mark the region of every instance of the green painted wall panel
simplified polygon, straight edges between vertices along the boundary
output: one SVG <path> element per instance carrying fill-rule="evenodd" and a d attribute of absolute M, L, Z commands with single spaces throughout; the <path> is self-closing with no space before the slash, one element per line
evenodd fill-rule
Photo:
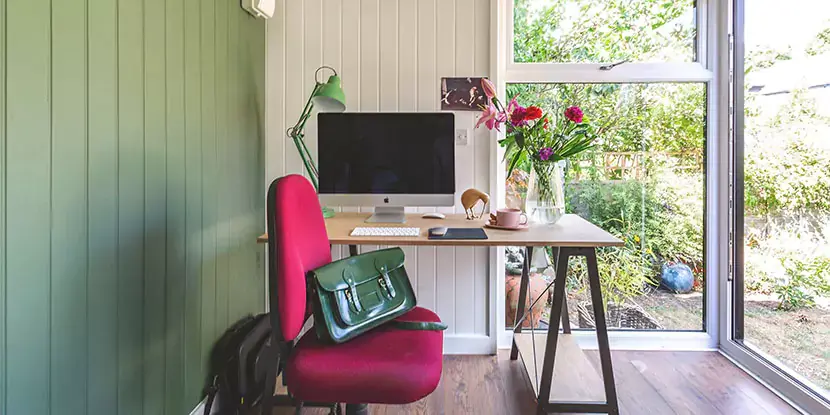
<path fill-rule="evenodd" d="M 6 178 L 6 103 L 5 97 L 6 63 L 5 59 L 0 59 L 0 310 L 6 311 L 6 205 L 5 198 Z M 0 413 L 6 413 L 5 407 L 6 397 L 6 380 L 4 375 L 6 371 L 6 318 L 0 318 Z M 6 0 L 0 0 L 0 26 L 6 27 Z M 0 57 L 6 56 L 5 30 L 0 30 Z"/>
<path fill-rule="evenodd" d="M 241 150 L 236 143 L 240 142 L 240 126 L 239 117 L 242 110 L 240 96 L 242 92 L 240 88 L 231 88 L 229 92 L 229 106 L 228 157 L 228 175 L 231 183 L 240 183 L 240 154 Z M 240 250 L 239 234 L 241 230 L 242 222 L 232 214 L 228 219 L 230 223 L 229 230 L 229 258 L 230 270 L 242 269 Z M 243 295 L 245 287 L 242 279 L 230 272 L 229 295 L 229 318 L 232 322 L 242 315 L 241 305 L 237 298 Z M 229 85 L 238 83 L 240 79 L 239 64 L 244 55 L 242 47 L 233 47 L 229 49 L 228 59 L 229 63 L 228 70 Z M 229 44 L 236 45 L 240 37 L 238 20 L 234 14 L 228 13 Z M 233 186 L 229 192 L 229 202 L 232 212 L 237 212 L 241 210 L 241 202 L 240 195 L 242 190 L 240 186 Z"/>
<path fill-rule="evenodd" d="M 87 241 L 87 193 L 86 170 L 87 166 L 86 119 L 86 12 L 84 0 L 66 0 L 52 4 L 52 48 L 51 71 L 52 98 L 51 117 L 52 142 L 51 157 L 51 293 L 50 400 L 52 413 L 86 414 L 86 381 L 79 381 L 79 374 L 85 374 L 87 363 L 87 322 L 85 317 L 87 304 L 87 245 L 78 241 Z M 65 385 L 76 385 L 72 389 Z"/>
<path fill-rule="evenodd" d="M 221 189 L 227 189 L 229 182 L 227 157 L 229 108 L 228 97 L 228 24 L 228 2 L 221 0 L 216 0 L 214 4 L 216 8 L 215 18 L 216 36 L 215 84 L 216 98 L 217 170 L 218 175 L 217 180 Z M 216 264 L 217 280 L 216 303 L 216 321 L 217 327 L 226 327 L 229 323 L 228 315 L 229 283 L 229 258 L 227 254 L 229 250 L 229 205 L 227 197 L 219 197 L 217 205 L 217 251 Z"/>
<path fill-rule="evenodd" d="M 0 339 L 0 414 L 186 414 L 200 399 L 211 344 L 238 316 L 263 310 L 263 276 L 254 239 L 262 228 L 262 95 L 264 91 L 264 23 L 245 14 L 236 2 L 185 0 L 61 0 L 0 0 L 0 197 Z"/>
<path fill-rule="evenodd" d="M 211 183 L 218 183 L 217 166 L 216 128 L 215 57 L 215 16 L 213 1 L 202 1 L 201 6 L 200 34 L 201 58 L 201 112 L 203 141 L 202 148 L 203 187 L 202 202 L 203 209 L 202 214 L 202 250 L 203 254 L 202 265 L 201 321 L 200 358 L 202 362 L 208 362 L 211 346 L 211 340 L 219 334 L 215 324 L 216 290 L 216 248 L 218 193 L 218 187 L 207 185 Z"/>
<path fill-rule="evenodd" d="M 144 348 L 145 374 L 143 380 L 143 402 L 145 415 L 164 414 L 165 384 L 165 320 L 167 203 L 166 162 L 166 132 L 165 57 L 165 0 L 144 0 L 144 90 L 145 148 L 144 171 L 145 189 L 144 212 L 144 244 L 145 248 L 144 265 Z"/>
<path fill-rule="evenodd" d="M 6 268 L 6 378 L 11 381 L 6 384 L 6 414 L 48 413 L 50 399 L 50 311 L 51 185 L 51 103 L 50 78 L 51 50 L 50 5 L 48 0 L 8 0 L 6 22 L 6 141 L 6 215 L 7 219 L 6 240 L 12 242 L 7 245 Z"/>
<path fill-rule="evenodd" d="M 185 227 L 185 134 L 184 111 L 184 7 L 183 1 L 168 1 L 166 7 L 165 25 L 166 39 L 166 77 L 168 85 L 166 92 L 167 134 L 167 233 L 166 314 L 167 331 L 165 364 L 166 374 L 166 390 L 182 390 L 184 386 L 184 325 L 186 236 Z M 165 408 L 167 414 L 182 413 L 186 410 L 186 400 L 182 394 L 167 394 Z"/>
<path fill-rule="evenodd" d="M 200 0 L 185 0 L 185 21 L 184 25 L 185 55 L 185 191 L 187 250 L 185 296 L 185 329 L 184 336 L 185 384 L 202 381 L 200 369 L 202 365 L 200 357 L 201 327 L 199 315 L 201 308 L 201 286 L 202 240 L 201 236 L 202 224 L 202 128 L 201 109 L 200 14 Z M 194 400 L 196 391 L 188 391 L 184 398 L 189 401 Z"/>
<path fill-rule="evenodd" d="M 88 123 L 88 254 L 87 307 L 88 335 L 87 402 L 89 414 L 117 414 L 118 368 L 118 136 L 118 61 L 117 10 L 116 3 L 110 0 L 88 0 L 88 111 L 87 115 Z"/>
<path fill-rule="evenodd" d="M 119 232 L 118 241 L 118 333 L 119 351 L 118 366 L 118 410 L 120 415 L 139 415 L 143 413 L 143 379 L 145 372 L 143 333 L 144 279 L 144 195 L 145 191 L 144 172 L 145 145 L 144 100 L 144 58 L 143 48 L 144 34 L 142 1 L 118 1 L 118 101 L 119 115 L 118 182 L 119 186 L 118 201 Z"/>

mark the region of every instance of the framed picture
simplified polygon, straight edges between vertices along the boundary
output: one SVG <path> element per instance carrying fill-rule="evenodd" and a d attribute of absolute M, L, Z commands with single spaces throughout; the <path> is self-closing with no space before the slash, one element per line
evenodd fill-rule
<path fill-rule="evenodd" d="M 441 109 L 452 111 L 480 111 L 480 106 L 486 105 L 486 97 L 483 91 L 481 84 L 482 77 L 466 77 L 462 78 L 442 78 L 441 83 Z"/>

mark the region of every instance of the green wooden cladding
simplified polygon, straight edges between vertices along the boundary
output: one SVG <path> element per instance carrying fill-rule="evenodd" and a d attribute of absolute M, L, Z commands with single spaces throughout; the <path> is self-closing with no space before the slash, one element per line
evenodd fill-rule
<path fill-rule="evenodd" d="M 199 402 L 211 344 L 239 316 L 264 309 L 263 274 L 255 237 L 263 228 L 263 165 L 264 23 L 245 14 L 236 0 L 0 0 L 0 317 L 0 415 L 79 414 L 186 414 Z"/>

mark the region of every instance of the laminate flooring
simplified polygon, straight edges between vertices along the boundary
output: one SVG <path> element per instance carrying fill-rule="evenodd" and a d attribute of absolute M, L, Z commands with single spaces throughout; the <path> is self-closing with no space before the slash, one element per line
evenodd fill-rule
<path fill-rule="evenodd" d="M 614 351 L 612 356 L 620 408 L 623 414 L 642 415 L 699 414 L 750 415 L 797 414 L 793 408 L 717 352 L 698 352 Z M 412 414 L 535 414 L 535 398 L 521 362 L 509 360 L 508 354 L 501 350 L 498 356 L 445 356 L 442 379 L 435 392 L 420 401 L 407 405 L 370 405 L 371 415 Z M 599 357 L 596 351 L 585 351 L 589 361 L 599 372 Z M 307 408 L 301 413 L 309 415 L 328 414 L 327 409 Z M 273 415 L 294 414 L 293 408 L 277 408 Z M 567 379 L 554 379 L 554 389 L 559 382 L 567 382 Z"/>

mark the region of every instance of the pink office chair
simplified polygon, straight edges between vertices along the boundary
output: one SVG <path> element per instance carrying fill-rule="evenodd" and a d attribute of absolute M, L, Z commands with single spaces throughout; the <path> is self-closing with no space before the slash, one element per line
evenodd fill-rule
<path fill-rule="evenodd" d="M 281 370 L 289 395 L 277 396 L 267 392 L 262 404 L 263 414 L 271 415 L 273 405 L 295 405 L 299 414 L 303 406 L 330 407 L 333 413 L 339 413 L 339 403 L 346 403 L 346 414 L 368 414 L 367 404 L 407 404 L 428 396 L 437 386 L 441 376 L 443 336 L 441 331 L 411 331 L 380 327 L 343 344 L 335 345 L 320 342 L 312 329 L 297 340 L 310 311 L 306 290 L 306 273 L 331 262 L 330 246 L 317 194 L 308 180 L 299 175 L 290 175 L 273 181 L 268 192 L 267 207 L 271 323 L 273 327 L 272 342 L 278 346 L 273 369 L 269 374 L 266 392 L 274 390 L 277 375 Z M 406 321 L 441 321 L 436 314 L 424 308 L 417 307 L 398 319 Z"/>

